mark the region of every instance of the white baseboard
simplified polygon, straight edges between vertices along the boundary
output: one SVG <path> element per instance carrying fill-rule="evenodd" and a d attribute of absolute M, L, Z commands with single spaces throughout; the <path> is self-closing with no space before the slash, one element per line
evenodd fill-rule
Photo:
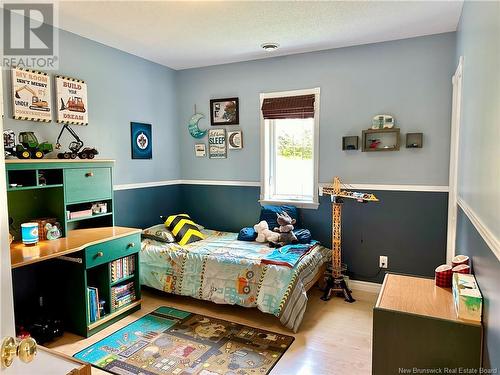
<path fill-rule="evenodd" d="M 361 291 L 366 292 L 377 294 L 379 293 L 382 286 L 382 284 L 381 284 L 370 282 L 356 280 L 352 280 L 350 279 L 348 283 L 350 288 L 353 290 Z"/>

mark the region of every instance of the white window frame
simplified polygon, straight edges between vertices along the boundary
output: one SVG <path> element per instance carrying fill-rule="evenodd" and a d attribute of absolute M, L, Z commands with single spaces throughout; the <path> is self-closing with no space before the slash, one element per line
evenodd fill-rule
<path fill-rule="evenodd" d="M 260 114 L 261 136 L 261 191 L 259 203 L 263 204 L 288 204 L 303 208 L 317 209 L 319 205 L 319 199 L 318 194 L 319 190 L 319 138 L 320 94 L 320 87 L 315 88 L 299 90 L 265 93 L 260 94 L 260 109 L 265 98 L 271 98 L 315 94 L 314 109 L 314 129 L 313 152 L 314 173 L 313 190 L 313 200 L 307 200 L 281 199 L 280 200 L 272 199 L 272 190 L 274 186 L 272 182 L 273 178 L 271 171 L 273 154 L 270 148 L 270 142 L 273 137 L 273 127 L 266 127 L 266 123 L 262 114 L 262 110 L 259 110 Z"/>

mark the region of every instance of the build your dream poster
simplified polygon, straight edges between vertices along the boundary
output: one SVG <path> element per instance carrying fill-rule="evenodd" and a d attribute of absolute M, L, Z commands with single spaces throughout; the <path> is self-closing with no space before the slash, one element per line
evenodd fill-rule
<path fill-rule="evenodd" d="M 68 77 L 56 76 L 57 104 L 57 123 L 65 123 L 73 125 L 88 125 L 88 111 L 87 86 L 84 81 Z"/>

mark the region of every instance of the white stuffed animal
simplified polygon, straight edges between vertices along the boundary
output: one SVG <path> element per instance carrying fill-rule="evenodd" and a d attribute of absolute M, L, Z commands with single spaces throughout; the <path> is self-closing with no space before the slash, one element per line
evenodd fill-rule
<path fill-rule="evenodd" d="M 257 232 L 257 236 L 256 241 L 261 243 L 268 242 L 277 242 L 279 238 L 279 233 L 274 232 L 269 229 L 268 224 L 266 221 L 262 221 L 255 225 L 254 226 L 254 230 Z"/>

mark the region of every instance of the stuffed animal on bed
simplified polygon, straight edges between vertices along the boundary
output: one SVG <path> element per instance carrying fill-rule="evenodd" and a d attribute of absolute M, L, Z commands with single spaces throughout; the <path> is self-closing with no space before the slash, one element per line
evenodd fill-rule
<path fill-rule="evenodd" d="M 281 214 L 277 213 L 277 222 L 281 226 L 274 228 L 274 232 L 279 233 L 279 237 L 277 241 L 271 241 L 268 246 L 275 247 L 281 247 L 285 245 L 291 244 L 298 243 L 297 238 L 293 232 L 294 226 L 292 225 L 296 223 L 296 220 L 291 218 L 286 212 L 282 212 Z"/>
<path fill-rule="evenodd" d="M 267 222 L 263 220 L 254 226 L 255 233 L 256 231 L 257 233 L 257 237 L 254 241 L 265 243 L 263 242 L 268 242 L 272 241 L 273 242 L 278 241 L 279 237 L 279 234 L 274 232 L 270 230 Z"/>

